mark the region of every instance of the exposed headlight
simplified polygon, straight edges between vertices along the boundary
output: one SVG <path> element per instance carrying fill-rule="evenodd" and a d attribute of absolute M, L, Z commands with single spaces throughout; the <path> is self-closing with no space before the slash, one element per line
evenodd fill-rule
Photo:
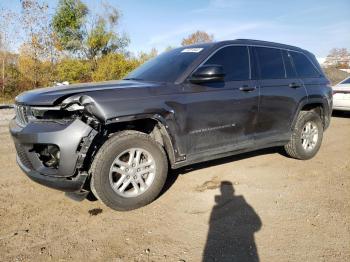
<path fill-rule="evenodd" d="M 85 107 L 82 104 L 80 100 L 81 99 L 81 95 L 75 95 L 70 97 L 69 97 L 62 101 L 61 106 L 62 109 L 68 111 L 75 111 L 84 110 Z"/>
<path fill-rule="evenodd" d="M 72 104 L 64 108 L 64 110 L 70 111 L 74 111 L 83 110 L 84 108 L 84 106 L 77 104 L 79 103 L 75 103 L 73 104 Z"/>

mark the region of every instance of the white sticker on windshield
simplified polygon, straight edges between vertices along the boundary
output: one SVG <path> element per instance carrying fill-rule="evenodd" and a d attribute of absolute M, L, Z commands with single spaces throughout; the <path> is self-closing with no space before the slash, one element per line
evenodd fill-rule
<path fill-rule="evenodd" d="M 204 49 L 202 48 L 187 48 L 185 49 L 184 49 L 180 52 L 183 53 L 198 53 Z"/>

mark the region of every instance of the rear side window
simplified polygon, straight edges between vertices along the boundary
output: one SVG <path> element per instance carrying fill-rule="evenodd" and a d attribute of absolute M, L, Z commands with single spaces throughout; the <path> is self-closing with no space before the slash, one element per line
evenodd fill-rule
<path fill-rule="evenodd" d="M 261 78 L 266 79 L 278 79 L 285 78 L 285 73 L 284 64 L 282 56 L 282 53 L 280 49 L 270 48 L 260 47 L 256 47 L 256 51 L 259 62 L 260 68 L 260 74 Z"/>
<path fill-rule="evenodd" d="M 299 77 L 306 78 L 311 78 L 320 77 L 320 74 L 308 58 L 303 54 L 295 52 L 290 52 L 290 54 L 292 57 L 296 71 Z"/>
<path fill-rule="evenodd" d="M 225 81 L 230 81 L 245 80 L 249 79 L 250 72 L 249 65 L 249 59 L 248 48 L 244 46 L 228 46 L 219 50 L 211 57 L 206 61 L 205 65 L 215 64 L 223 66 L 225 74 Z"/>

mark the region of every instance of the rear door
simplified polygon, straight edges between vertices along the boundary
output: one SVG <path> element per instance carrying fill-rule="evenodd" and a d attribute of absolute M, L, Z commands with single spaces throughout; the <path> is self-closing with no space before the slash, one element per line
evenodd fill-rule
<path fill-rule="evenodd" d="M 288 51 L 294 65 L 296 72 L 299 78 L 302 82 L 307 91 L 308 96 L 308 100 L 319 99 L 321 95 L 326 96 L 328 89 L 323 87 L 328 86 L 328 81 L 319 70 L 322 70 L 317 68 L 317 65 L 313 63 L 311 59 L 310 59 L 304 54 L 300 52 L 292 51 Z M 325 94 L 321 93 L 325 92 Z"/>
<path fill-rule="evenodd" d="M 255 56 L 258 66 L 258 71 L 260 91 L 260 97 L 258 123 L 256 132 L 257 134 L 257 142 L 274 142 L 288 140 L 290 136 L 291 124 L 299 104 L 301 100 L 307 97 L 306 91 L 302 83 L 297 76 L 291 61 L 289 53 L 282 49 L 267 47 L 254 47 Z"/>
<path fill-rule="evenodd" d="M 221 48 L 211 55 L 204 64 L 207 65 L 214 64 L 223 66 L 225 73 L 225 81 L 223 82 L 196 84 L 188 83 L 185 87 L 187 104 L 186 105 L 186 130 L 188 134 L 188 154 L 195 154 L 209 151 L 213 154 L 215 149 L 219 152 L 230 151 L 238 148 L 251 147 L 254 140 L 254 130 L 256 122 L 258 107 L 258 100 L 259 94 L 256 81 L 251 79 L 250 62 L 250 56 L 248 47 L 244 46 L 227 46 Z"/>

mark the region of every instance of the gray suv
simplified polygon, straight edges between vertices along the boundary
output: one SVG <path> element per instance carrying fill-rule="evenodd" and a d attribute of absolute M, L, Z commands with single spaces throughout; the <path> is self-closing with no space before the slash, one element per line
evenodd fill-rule
<path fill-rule="evenodd" d="M 293 158 L 305 160 L 313 157 L 320 148 L 324 130 L 329 126 L 332 106 L 332 90 L 314 55 L 303 49 L 281 44 L 262 41 L 239 39 L 235 40 L 182 47 L 166 52 L 147 62 L 132 72 L 124 80 L 36 89 L 19 95 L 16 99 L 16 118 L 10 122 L 10 129 L 17 151 L 17 161 L 22 170 L 33 180 L 46 186 L 67 192 L 71 196 L 78 199 L 94 196 L 110 207 L 117 210 L 128 210 L 144 206 L 156 198 L 165 183 L 169 168 L 175 168 L 226 156 L 268 147 L 283 146 L 287 154 Z"/>

